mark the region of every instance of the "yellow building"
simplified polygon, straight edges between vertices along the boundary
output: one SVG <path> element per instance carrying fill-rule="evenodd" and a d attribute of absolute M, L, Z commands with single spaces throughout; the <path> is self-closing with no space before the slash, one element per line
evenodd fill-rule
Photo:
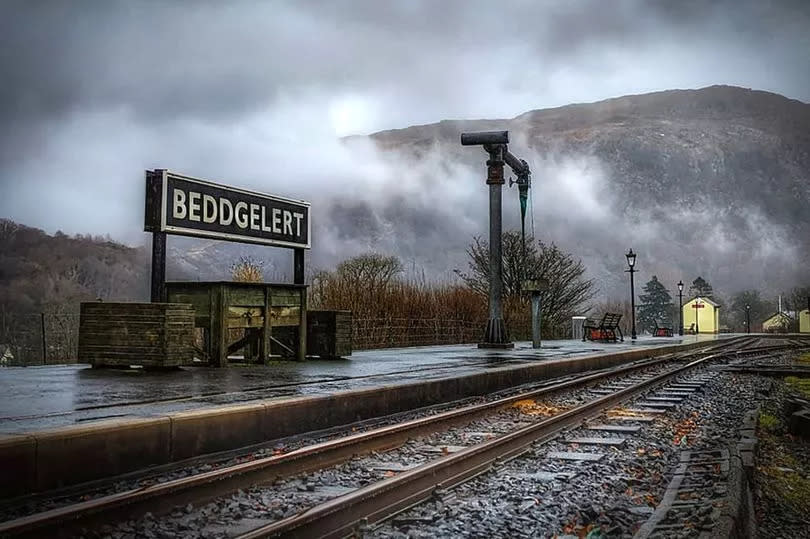
<path fill-rule="evenodd" d="M 719 327 L 719 313 L 720 305 L 709 298 L 697 297 L 689 300 L 683 306 L 682 313 L 685 333 L 718 333 Z M 698 305 L 697 309 L 694 305 Z"/>
<path fill-rule="evenodd" d="M 799 333 L 810 333 L 810 310 L 805 309 L 799 313 Z"/>
<path fill-rule="evenodd" d="M 762 322 L 762 331 L 770 333 L 789 333 L 793 324 L 793 319 L 788 315 L 784 313 L 778 312 L 768 318 Z"/>

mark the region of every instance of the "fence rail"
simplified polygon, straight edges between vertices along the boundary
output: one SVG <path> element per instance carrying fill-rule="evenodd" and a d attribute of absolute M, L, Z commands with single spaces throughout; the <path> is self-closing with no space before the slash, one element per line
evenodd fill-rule
<path fill-rule="evenodd" d="M 481 339 L 484 327 L 483 323 L 460 320 L 434 319 L 395 319 L 377 318 L 375 319 L 354 319 L 352 331 L 353 335 L 353 347 L 358 350 L 379 348 L 436 345 L 441 344 L 456 344 L 476 342 Z"/>
<path fill-rule="evenodd" d="M 46 313 L 3 313 L 0 317 L 0 366 L 23 366 L 74 363 L 78 361 L 79 314 L 73 313 L 66 314 Z M 356 350 L 433 345 L 473 343 L 482 339 L 485 322 L 459 320 L 429 319 L 375 318 L 371 319 L 354 319 L 352 328 L 353 346 Z"/>

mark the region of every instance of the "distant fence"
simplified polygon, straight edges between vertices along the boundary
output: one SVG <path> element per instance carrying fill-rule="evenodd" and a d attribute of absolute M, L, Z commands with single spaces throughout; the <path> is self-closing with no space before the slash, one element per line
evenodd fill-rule
<path fill-rule="evenodd" d="M 48 313 L 0 313 L 0 366 L 16 366 L 76 363 L 78 356 L 79 313 L 66 314 Z"/>
<path fill-rule="evenodd" d="M 483 335 L 484 323 L 459 320 L 437 319 L 399 319 L 377 318 L 373 319 L 353 319 L 353 348 L 358 350 L 379 348 L 471 343 L 480 341 Z"/>
<path fill-rule="evenodd" d="M 78 359 L 79 314 L 29 313 L 6 313 L 0 316 L 0 366 L 22 366 L 75 363 Z M 482 339 L 485 323 L 460 320 L 428 319 L 374 318 L 374 319 L 353 319 L 353 348 L 357 350 L 447 344 L 475 343 Z"/>

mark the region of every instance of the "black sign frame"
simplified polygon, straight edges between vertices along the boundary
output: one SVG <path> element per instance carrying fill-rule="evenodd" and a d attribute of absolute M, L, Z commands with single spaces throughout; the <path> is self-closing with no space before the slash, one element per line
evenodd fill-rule
<path fill-rule="evenodd" d="M 144 230 L 148 232 L 158 232 L 170 234 L 297 249 L 311 249 L 311 226 L 310 203 L 302 200 L 296 200 L 221 184 L 160 169 L 152 171 L 146 170 L 146 197 Z M 245 204 L 249 211 L 245 218 L 250 220 L 251 224 L 257 224 L 255 218 L 261 218 L 261 234 L 249 233 L 238 233 L 215 229 L 227 227 L 218 223 L 205 223 L 198 217 L 199 227 L 177 225 L 177 218 L 170 214 L 172 202 L 169 192 L 169 183 L 190 184 L 197 185 L 206 196 L 217 197 L 219 208 L 223 208 L 222 200 L 241 199 L 238 203 L 227 202 L 231 212 L 229 221 L 233 222 L 235 218 L 234 206 Z M 292 215 L 296 215 L 296 229 L 300 232 L 295 236 L 300 236 L 301 221 L 305 229 L 306 241 L 292 241 L 280 238 L 274 227 L 278 224 L 286 233 L 287 227 L 292 232 Z M 285 218 L 283 224 L 280 217 L 274 221 L 277 209 Z M 267 226 L 268 213 L 271 225 Z M 256 214 L 252 213 L 253 209 L 257 210 Z M 191 224 L 186 218 L 185 223 Z"/>

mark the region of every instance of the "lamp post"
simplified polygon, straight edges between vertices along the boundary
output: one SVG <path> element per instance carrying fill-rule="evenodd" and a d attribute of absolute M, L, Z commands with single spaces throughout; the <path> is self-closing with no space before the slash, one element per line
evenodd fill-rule
<path fill-rule="evenodd" d="M 699 309 L 701 308 L 700 297 L 696 297 L 695 301 L 693 305 L 696 314 L 695 315 L 695 336 L 699 336 Z"/>
<path fill-rule="evenodd" d="M 750 304 L 746 304 L 746 329 L 747 329 L 746 333 L 750 335 Z"/>
<path fill-rule="evenodd" d="M 682 300 L 682 294 L 684 285 L 681 279 L 677 284 L 679 292 L 679 335 L 683 336 L 684 332 L 683 313 L 682 309 L 683 305 Z"/>
<path fill-rule="evenodd" d="M 631 248 L 627 254 L 626 252 L 626 257 L 629 268 L 626 272 L 630 273 L 631 302 L 631 312 L 632 328 L 631 339 L 634 340 L 637 338 L 635 319 L 634 286 L 634 279 L 633 275 L 636 271 L 634 267 L 636 260 L 636 255 Z"/>

